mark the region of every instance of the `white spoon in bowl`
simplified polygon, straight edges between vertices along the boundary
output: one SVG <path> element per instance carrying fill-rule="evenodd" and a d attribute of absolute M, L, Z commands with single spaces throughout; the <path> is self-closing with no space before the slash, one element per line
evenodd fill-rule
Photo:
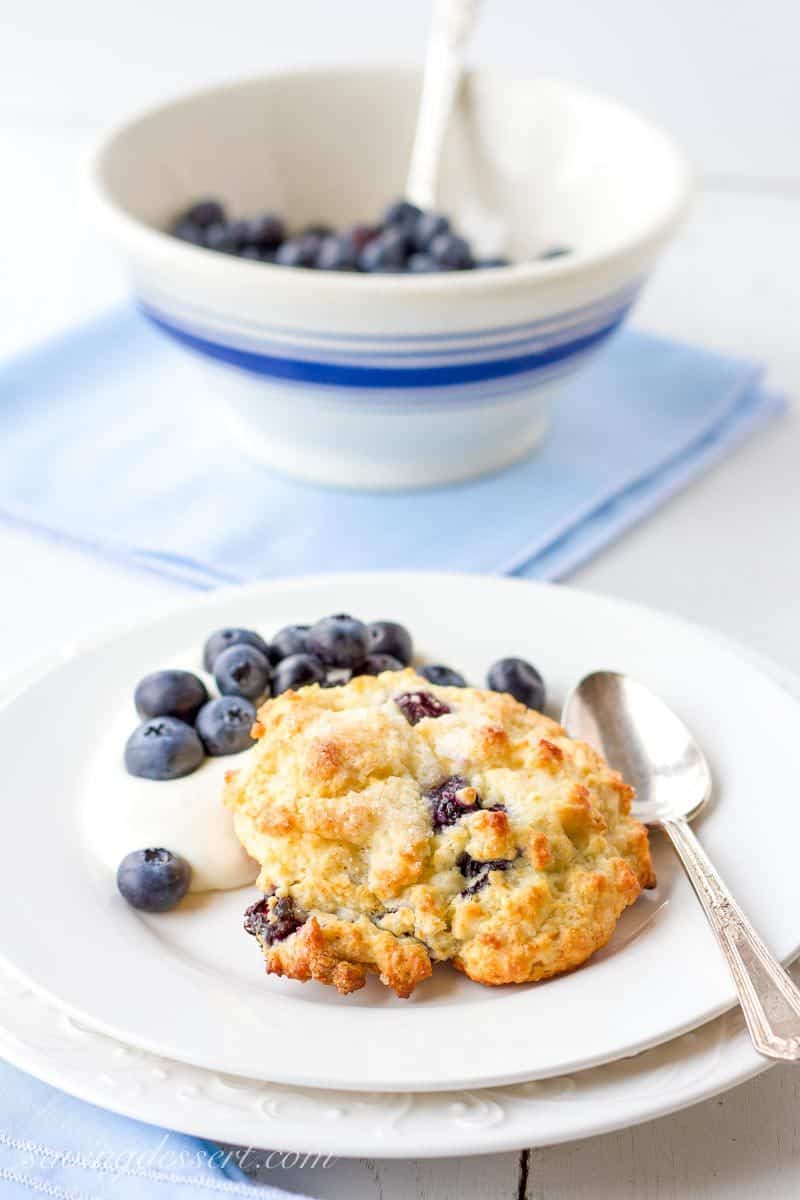
<path fill-rule="evenodd" d="M 439 163 L 449 120 L 462 71 L 465 51 L 477 23 L 481 0 L 434 0 L 433 16 L 428 42 L 423 82 L 414 140 L 404 197 L 424 210 L 434 207 Z"/>

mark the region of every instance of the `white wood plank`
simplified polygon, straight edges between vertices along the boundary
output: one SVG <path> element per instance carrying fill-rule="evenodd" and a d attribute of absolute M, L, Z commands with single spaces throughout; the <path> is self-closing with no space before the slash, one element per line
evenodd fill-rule
<path fill-rule="evenodd" d="M 617 1134 L 538 1151 L 532 1156 L 530 1200 L 696 1200 L 788 1200 L 800 1194 L 800 1140 L 797 1117 L 800 1100 L 800 1070 L 795 1067 L 777 1067 L 765 1075 L 721 1097 L 659 1121 Z"/>
<path fill-rule="evenodd" d="M 319 1200 L 474 1200 L 517 1200 L 520 1156 L 516 1153 L 458 1159 L 426 1160 L 342 1160 L 327 1167 L 317 1166 L 311 1169 L 282 1170 L 278 1168 L 260 1173 L 256 1178 L 294 1193 L 308 1194 Z"/>
<path fill-rule="evenodd" d="M 800 194 L 708 187 L 698 192 L 689 220 L 664 255 L 634 314 L 636 325 L 735 355 L 759 359 L 768 365 L 770 382 L 800 394 L 800 358 L 797 352 L 800 264 Z"/>
<path fill-rule="evenodd" d="M 85 216 L 76 185 L 81 156 L 87 152 L 88 138 L 79 132 L 61 131 L 51 124 L 47 130 L 24 130 L 0 124 L 4 176 L 15 181 L 0 197 L 0 221 L 18 234 L 6 240 L 0 277 L 0 356 L 5 356 L 80 321 L 124 298 L 128 287 L 114 253 Z"/>
<path fill-rule="evenodd" d="M 565 76 L 618 96 L 668 124 L 706 170 L 783 178 L 800 176 L 795 134 L 799 95 L 797 45 L 800 38 L 800 8 L 790 0 L 673 0 L 668 4 L 643 4 L 638 0 L 609 0 L 592 6 L 583 0 L 563 0 L 557 5 L 536 5 L 527 0 L 488 0 L 473 54 L 478 61 L 500 64 L 519 72 Z M 0 48 L 5 113 L 93 129 L 133 108 L 200 83 L 297 63 L 404 60 L 420 61 L 430 0 L 375 5 L 371 0 L 307 0 L 293 4 L 228 0 L 222 20 L 217 0 L 115 0 L 73 0 L 66 6 L 47 0 L 26 0 L 4 24 Z"/>
<path fill-rule="evenodd" d="M 519 1158 L 518 1153 L 457 1159 L 418 1161 L 412 1164 L 400 1162 L 384 1162 L 377 1165 L 383 1200 L 446 1200 L 465 1200 L 477 1197 L 494 1200 L 516 1200 Z"/>
<path fill-rule="evenodd" d="M 702 197 L 685 231 L 669 251 L 634 317 L 638 326 L 768 363 L 768 380 L 795 400 L 790 413 L 571 577 L 573 582 L 673 611 L 737 637 L 787 665 L 800 669 L 800 630 L 789 597 L 800 592 L 800 556 L 794 522 L 800 507 L 800 479 L 796 466 L 800 449 L 800 360 L 797 353 L 797 280 L 800 276 L 800 242 L 795 233 L 800 215 L 800 202 L 792 197 L 709 193 Z"/>

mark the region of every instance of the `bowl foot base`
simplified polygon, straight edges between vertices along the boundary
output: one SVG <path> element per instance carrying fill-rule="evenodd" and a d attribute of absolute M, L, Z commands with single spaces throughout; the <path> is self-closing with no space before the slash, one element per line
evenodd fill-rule
<path fill-rule="evenodd" d="M 505 438 L 492 438 L 489 446 L 478 430 L 468 441 L 461 436 L 456 439 L 458 446 L 444 458 L 433 458 L 425 446 L 416 454 L 413 447 L 395 446 L 397 452 L 391 453 L 393 442 L 390 432 L 386 438 L 387 451 L 364 457 L 339 440 L 320 449 L 310 445 L 307 450 L 299 451 L 296 443 L 289 444 L 254 427 L 233 410 L 226 425 L 229 439 L 239 452 L 268 469 L 308 483 L 340 489 L 380 491 L 420 489 L 450 485 L 500 471 L 529 456 L 545 437 L 549 423 L 547 409 L 538 412 L 522 426 L 516 420 Z M 458 424 L 461 414 L 450 414 L 451 421 Z M 467 413 L 462 421 L 470 421 Z"/>

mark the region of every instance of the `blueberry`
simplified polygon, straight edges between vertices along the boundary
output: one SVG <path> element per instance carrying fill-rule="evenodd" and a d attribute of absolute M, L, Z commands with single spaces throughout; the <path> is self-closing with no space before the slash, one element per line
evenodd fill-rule
<path fill-rule="evenodd" d="M 383 213 L 382 223 L 385 228 L 400 226 L 409 230 L 414 227 L 419 219 L 423 214 L 419 207 L 404 199 L 398 199 L 389 205 Z"/>
<path fill-rule="evenodd" d="M 411 273 L 436 273 L 444 270 L 443 266 L 428 254 L 417 252 L 410 255 L 407 261 L 406 266 L 407 271 Z"/>
<path fill-rule="evenodd" d="M 471 250 L 468 242 L 463 238 L 451 233 L 442 233 L 435 236 L 431 241 L 428 247 L 428 252 L 442 267 L 452 270 L 469 269 L 473 262 Z"/>
<path fill-rule="evenodd" d="M 419 673 L 430 682 L 436 685 L 450 687 L 466 687 L 466 681 L 460 673 L 446 666 L 439 664 L 426 664 L 420 668 Z"/>
<path fill-rule="evenodd" d="M 493 871 L 507 871 L 513 864 L 513 860 L 502 859 L 481 861 L 472 858 L 465 852 L 460 855 L 456 863 L 462 874 L 471 883 L 462 891 L 462 895 L 474 895 L 489 883 L 489 874 Z"/>
<path fill-rule="evenodd" d="M 321 240 L 334 234 L 333 228 L 327 224 L 318 222 L 310 224 L 302 229 L 301 237 L 313 237 Z"/>
<path fill-rule="evenodd" d="M 282 659 L 276 668 L 272 683 L 272 691 L 275 696 L 288 690 L 296 690 L 301 687 L 314 683 L 321 684 L 325 682 L 326 676 L 325 667 L 319 658 L 311 654 L 305 653 L 297 653 Z"/>
<path fill-rule="evenodd" d="M 191 774 L 200 766 L 204 758 L 203 746 L 195 730 L 178 718 L 170 716 L 158 716 L 145 721 L 130 735 L 125 746 L 124 759 L 126 770 L 133 776 L 154 780 L 172 780 Z"/>
<path fill-rule="evenodd" d="M 493 269 L 510 266 L 510 261 L 506 257 L 500 256 L 495 256 L 477 260 L 473 265 L 479 269 Z"/>
<path fill-rule="evenodd" d="M 165 912 L 175 907 L 188 892 L 192 873 L 190 865 L 184 858 L 163 848 L 153 848 L 131 852 L 124 857 L 117 870 L 117 886 L 122 896 L 132 907 L 145 912 Z"/>
<path fill-rule="evenodd" d="M 246 909 L 244 919 L 244 928 L 247 933 L 256 937 L 261 944 L 269 946 L 276 942 L 285 940 L 305 923 L 308 914 L 289 896 L 274 898 L 274 892 L 262 898 Z"/>
<path fill-rule="evenodd" d="M 203 228 L 186 219 L 182 219 L 176 223 L 172 229 L 172 232 L 175 237 L 195 245 L 205 245 L 205 232 Z"/>
<path fill-rule="evenodd" d="M 440 234 L 450 233 L 450 220 L 443 214 L 432 211 L 427 211 L 420 214 L 413 226 L 411 235 L 413 248 L 420 252 L 427 249 L 434 237 Z"/>
<path fill-rule="evenodd" d="M 315 266 L 320 249 L 325 236 L 331 236 L 328 234 L 320 234 L 312 231 L 301 234 L 300 241 L 304 258 L 304 265 Z"/>
<path fill-rule="evenodd" d="M 228 234 L 237 250 L 241 250 L 246 245 L 250 243 L 250 237 L 251 223 L 243 219 L 240 219 L 229 222 L 227 228 Z"/>
<path fill-rule="evenodd" d="M 265 261 L 265 257 L 264 252 L 254 245 L 244 245 L 238 252 L 239 257 L 247 260 L 256 261 Z"/>
<path fill-rule="evenodd" d="M 225 650 L 216 658 L 214 665 L 214 674 L 218 689 L 222 695 L 243 696 L 251 700 L 257 700 L 269 694 L 270 687 L 271 667 L 268 656 L 252 645 L 240 644 Z"/>
<path fill-rule="evenodd" d="M 540 261 L 545 261 L 554 259 L 565 256 L 571 253 L 570 248 L 562 245 L 555 245 L 546 249 L 537 256 Z"/>
<path fill-rule="evenodd" d="M 220 252 L 233 253 L 238 249 L 238 243 L 228 224 L 220 222 L 210 225 L 204 232 L 204 245 L 209 249 Z"/>
<path fill-rule="evenodd" d="M 331 235 L 322 240 L 315 264 L 317 268 L 323 270 L 352 271 L 357 270 L 358 252 L 352 241 L 346 237 Z"/>
<path fill-rule="evenodd" d="M 270 656 L 274 664 L 291 655 L 308 653 L 308 641 L 309 625 L 291 625 L 283 628 L 274 636 L 270 644 Z"/>
<path fill-rule="evenodd" d="M 277 265 L 283 265 L 289 267 L 294 267 L 306 265 L 303 260 L 303 251 L 301 242 L 299 238 L 287 238 L 276 251 L 274 260 Z"/>
<path fill-rule="evenodd" d="M 413 654 L 413 648 L 411 636 L 403 625 L 390 621 L 374 621 L 367 626 L 368 650 L 370 654 L 388 654 L 399 660 L 405 666 L 410 664 Z"/>
<path fill-rule="evenodd" d="M 293 267 L 313 267 L 321 244 L 321 239 L 315 235 L 305 235 L 298 237 L 290 238 L 283 242 L 275 253 L 275 264 Z"/>
<path fill-rule="evenodd" d="M 380 228 L 377 226 L 360 223 L 352 226 L 343 231 L 342 236 L 349 240 L 357 252 L 360 252 L 364 247 L 370 241 L 380 232 Z"/>
<path fill-rule="evenodd" d="M 399 228 L 391 227 L 378 234 L 375 238 L 368 242 L 359 255 L 358 263 L 360 270 L 369 273 L 394 272 L 401 270 L 405 265 L 408 247 L 407 235 Z"/>
<path fill-rule="evenodd" d="M 189 221 L 203 229 L 207 229 L 211 226 L 217 224 L 224 224 L 226 220 L 225 210 L 221 203 L 213 199 L 203 199 L 192 205 L 183 215 L 183 219 Z"/>
<path fill-rule="evenodd" d="M 328 666 L 355 668 L 364 660 L 368 649 L 368 636 L 366 626 L 360 621 L 346 614 L 337 614 L 318 621 L 309 631 L 308 640 L 309 651 L 317 656 Z"/>
<path fill-rule="evenodd" d="M 438 831 L 454 824 L 465 814 L 476 811 L 479 807 L 477 795 L 473 798 L 464 795 L 464 790 L 470 786 L 464 777 L 456 775 L 445 780 L 426 795 L 431 805 L 431 817 L 434 830 Z"/>
<path fill-rule="evenodd" d="M 162 670 L 146 675 L 135 688 L 134 699 L 137 712 L 142 719 L 160 716 L 173 716 L 189 724 L 193 723 L 198 712 L 208 699 L 207 689 L 200 679 L 191 672 L 179 670 Z"/>
<path fill-rule="evenodd" d="M 545 702 L 545 685 L 539 672 L 530 663 L 520 658 L 510 657 L 499 660 L 490 667 L 487 678 L 488 687 L 495 691 L 508 693 L 521 703 L 530 708 L 541 710 Z"/>
<path fill-rule="evenodd" d="M 249 244 L 265 250 L 274 250 L 280 245 L 286 236 L 284 222 L 278 215 L 266 213 L 251 220 L 248 224 L 247 240 Z"/>
<path fill-rule="evenodd" d="M 207 753 L 212 756 L 221 756 L 238 753 L 252 746 L 254 742 L 250 732 L 256 717 L 256 711 L 254 705 L 244 697 L 229 695 L 212 700 L 205 704 L 197 716 L 196 729 Z"/>
<path fill-rule="evenodd" d="M 404 664 L 392 655 L 383 653 L 367 654 L 356 674 L 363 675 L 376 676 L 387 671 L 403 670 Z"/>
<path fill-rule="evenodd" d="M 262 637 L 254 631 L 242 628 L 231 627 L 218 630 L 209 636 L 204 645 L 203 658 L 204 669 L 209 672 L 213 672 L 215 662 L 220 653 L 234 645 L 245 644 L 253 646 L 266 656 L 270 657 L 270 649 Z"/>
<path fill-rule="evenodd" d="M 427 718 L 435 719 L 451 712 L 450 707 L 431 693 L 423 691 L 416 691 L 395 696 L 395 703 L 412 726 Z"/>

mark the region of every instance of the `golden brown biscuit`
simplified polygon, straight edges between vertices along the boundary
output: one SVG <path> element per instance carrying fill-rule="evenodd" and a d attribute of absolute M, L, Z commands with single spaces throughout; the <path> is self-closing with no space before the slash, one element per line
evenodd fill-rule
<path fill-rule="evenodd" d="M 363 986 L 368 969 L 403 997 L 431 973 L 432 962 L 449 960 L 472 979 L 485 984 L 537 981 L 577 966 L 608 940 L 620 915 L 654 879 L 646 829 L 629 815 L 632 791 L 589 745 L 570 740 L 556 723 L 502 693 L 433 686 L 410 669 L 357 679 L 339 688 L 304 687 L 263 704 L 255 730 L 259 740 L 249 767 L 228 777 L 225 798 L 244 848 L 262 865 L 258 883 L 266 896 L 247 912 L 246 927 L 262 945 L 268 971 L 301 980 L 316 979 L 348 992 Z"/>

